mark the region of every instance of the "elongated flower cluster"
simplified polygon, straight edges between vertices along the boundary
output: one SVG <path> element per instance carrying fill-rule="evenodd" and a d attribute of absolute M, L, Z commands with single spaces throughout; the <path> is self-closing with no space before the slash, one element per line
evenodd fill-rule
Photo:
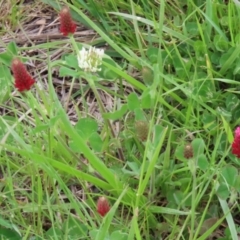
<path fill-rule="evenodd" d="M 104 54 L 104 50 L 102 49 L 97 49 L 94 47 L 90 47 L 89 51 L 88 49 L 87 51 L 83 46 L 82 50 L 79 51 L 78 59 L 78 63 L 79 67 L 83 69 L 84 71 L 93 72 L 101 71 L 101 68 L 99 67 L 102 63 L 102 59 Z"/>
<path fill-rule="evenodd" d="M 97 211 L 101 216 L 105 216 L 108 212 L 110 209 L 110 207 L 108 201 L 105 197 L 104 198 L 103 196 L 99 198 L 97 202 Z"/>
<path fill-rule="evenodd" d="M 28 72 L 26 68 L 22 62 L 18 59 L 17 58 L 13 59 L 11 67 L 14 76 L 15 82 L 15 87 L 21 92 L 26 90 L 30 90 L 31 86 L 36 82 L 34 80 Z"/>
<path fill-rule="evenodd" d="M 232 147 L 232 153 L 238 157 L 239 159 L 240 157 L 240 127 L 237 127 L 235 131 L 234 142 L 233 140 Z"/>
<path fill-rule="evenodd" d="M 76 30 L 76 25 L 72 19 L 69 8 L 67 7 L 63 7 L 59 15 L 60 17 L 60 32 L 65 36 L 69 35 L 70 34 L 74 34 Z"/>

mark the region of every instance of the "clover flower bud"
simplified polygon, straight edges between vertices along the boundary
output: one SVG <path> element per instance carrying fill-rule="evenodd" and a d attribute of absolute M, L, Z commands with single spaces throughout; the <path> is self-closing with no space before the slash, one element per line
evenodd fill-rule
<path fill-rule="evenodd" d="M 187 160 L 188 159 L 192 158 L 194 154 L 193 153 L 193 148 L 191 143 L 189 143 L 185 145 L 184 150 L 184 156 Z"/>
<path fill-rule="evenodd" d="M 97 202 L 97 212 L 103 217 L 109 212 L 110 208 L 108 200 L 104 197 L 103 196 L 99 198 Z"/>

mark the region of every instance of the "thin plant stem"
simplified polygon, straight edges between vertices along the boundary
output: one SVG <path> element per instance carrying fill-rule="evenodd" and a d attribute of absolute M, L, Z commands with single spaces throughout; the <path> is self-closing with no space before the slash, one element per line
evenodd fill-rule
<path fill-rule="evenodd" d="M 87 82 L 88 80 L 89 85 L 93 92 L 95 96 L 97 101 L 100 108 L 100 111 L 103 117 L 103 113 L 106 113 L 106 111 L 103 104 L 98 92 L 96 88 L 95 82 L 94 81 L 92 77 L 88 75 L 86 78 Z M 116 138 L 116 135 L 110 122 L 109 119 L 104 119 L 104 120 L 108 126 L 110 130 L 111 134 L 113 138 Z M 79 50 L 74 38 L 73 35 L 70 35 L 70 39 L 75 50 L 77 55 L 79 56 Z M 119 157 L 123 162 L 124 160 L 124 156 L 122 148 L 118 148 L 118 153 Z"/>

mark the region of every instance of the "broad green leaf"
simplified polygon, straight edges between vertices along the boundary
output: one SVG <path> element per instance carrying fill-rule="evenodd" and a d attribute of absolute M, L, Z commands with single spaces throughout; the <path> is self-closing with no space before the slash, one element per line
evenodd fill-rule
<path fill-rule="evenodd" d="M 105 119 L 117 120 L 120 119 L 124 116 L 128 109 L 128 108 L 127 104 L 123 104 L 125 105 L 122 105 L 121 109 L 114 112 L 108 113 L 104 113 L 103 116 Z"/>
<path fill-rule="evenodd" d="M 229 194 L 229 190 L 226 184 L 225 183 L 221 183 L 218 188 L 216 194 L 217 192 L 218 197 L 222 199 L 222 200 L 226 200 L 229 196 L 230 192 Z"/>
<path fill-rule="evenodd" d="M 63 224 L 63 234 L 66 236 L 68 236 L 68 239 L 74 240 L 78 240 L 80 238 L 87 238 L 88 236 L 88 230 L 87 226 L 78 220 L 70 216 Z"/>
<path fill-rule="evenodd" d="M 235 182 L 234 187 L 239 193 L 240 191 L 240 176 L 239 174 L 236 178 Z"/>
<path fill-rule="evenodd" d="M 219 35 L 215 35 L 214 38 L 214 45 L 218 51 L 225 52 L 227 49 L 228 51 L 229 44 L 223 36 Z"/>
<path fill-rule="evenodd" d="M 14 231 L 13 230 L 0 227 L 0 239 L 6 240 L 10 239 L 8 240 L 22 240 L 22 237 L 20 236 Z"/>
<path fill-rule="evenodd" d="M 186 161 L 186 158 L 184 156 L 184 150 L 185 146 L 183 145 L 178 145 L 175 151 L 175 158 L 181 161 Z"/>
<path fill-rule="evenodd" d="M 113 232 L 112 232 L 111 236 L 111 240 L 117 239 L 118 240 L 128 240 L 128 234 L 121 231 L 115 231 Z"/>
<path fill-rule="evenodd" d="M 10 42 L 7 47 L 7 52 L 13 55 L 13 56 L 17 56 L 18 54 L 18 50 L 17 46 L 15 42 Z"/>
<path fill-rule="evenodd" d="M 194 43 L 194 49 L 196 53 L 196 54 L 201 55 L 205 54 L 206 52 L 206 46 L 204 42 L 199 40 L 196 40 Z"/>
<path fill-rule="evenodd" d="M 138 163 L 136 162 L 129 162 L 128 160 L 127 164 L 132 171 L 133 174 L 137 176 L 139 176 L 140 171 L 140 167 Z"/>
<path fill-rule="evenodd" d="M 74 77 L 78 77 L 80 76 L 80 72 L 64 66 L 61 66 L 59 70 L 59 74 L 61 77 L 68 76 Z"/>
<path fill-rule="evenodd" d="M 197 22 L 187 22 L 186 25 L 186 29 L 188 33 L 192 36 L 199 34 L 199 31 Z"/>
<path fill-rule="evenodd" d="M 197 157 L 204 152 L 205 144 L 203 140 L 198 138 L 197 138 L 193 140 L 192 143 L 193 148 L 194 152 L 194 157 Z"/>
<path fill-rule="evenodd" d="M 10 95 L 10 86 L 12 83 L 12 79 L 10 71 L 8 67 L 3 65 L 4 64 L 0 64 L 0 104 L 5 102 L 5 101 L 9 99 Z"/>
<path fill-rule="evenodd" d="M 101 138 L 97 132 L 94 132 L 89 138 L 89 143 L 92 149 L 97 152 L 101 152 L 103 147 L 103 142 Z"/>
<path fill-rule="evenodd" d="M 237 95 L 230 93 L 228 93 L 226 98 L 225 105 L 226 103 L 226 107 L 228 111 L 232 111 L 236 109 L 239 106 L 240 102 L 239 97 L 238 99 Z"/>
<path fill-rule="evenodd" d="M 227 165 L 229 166 L 224 166 L 226 167 L 222 168 L 221 174 L 222 172 L 222 175 L 225 180 L 230 186 L 234 186 L 236 179 L 238 175 L 238 170 L 233 166 Z"/>
<path fill-rule="evenodd" d="M 92 240 L 96 240 L 100 230 L 96 229 L 94 229 L 89 232 L 90 238 Z M 101 240 L 114 240 L 110 238 L 109 234 L 108 234 Z"/>
<path fill-rule="evenodd" d="M 70 55 L 66 55 L 64 59 L 65 59 L 67 65 L 72 68 L 78 69 L 78 63 L 77 56 L 72 54 L 68 54 Z"/>
<path fill-rule="evenodd" d="M 127 98 L 128 109 L 131 111 L 134 111 L 135 109 L 140 108 L 140 104 L 138 95 L 134 92 L 130 94 L 129 94 Z"/>
<path fill-rule="evenodd" d="M 204 125 L 203 126 L 204 128 L 209 130 L 211 133 L 212 131 L 215 132 L 214 129 L 215 131 L 217 127 L 216 122 L 216 116 L 212 114 L 206 110 L 205 110 L 202 115 L 201 120 Z"/>
<path fill-rule="evenodd" d="M 86 142 L 87 143 L 89 142 L 92 148 L 96 151 L 101 151 L 102 146 L 102 142 L 101 138 L 96 136 L 97 135 L 98 125 L 96 121 L 94 119 L 90 118 L 84 118 L 80 119 L 74 127 L 74 128 L 76 131 Z M 70 148 L 74 151 L 78 153 L 82 153 L 81 147 L 78 142 L 74 141 L 71 140 L 69 143 Z M 98 140 L 96 143 L 95 140 Z M 91 138 L 92 136 L 92 140 Z"/>
<path fill-rule="evenodd" d="M 63 235 L 63 233 L 61 229 L 52 227 L 53 228 L 51 228 L 46 232 L 45 239 L 61 239 Z"/>
<path fill-rule="evenodd" d="M 154 100 L 155 96 L 153 96 L 157 93 L 153 90 L 151 89 L 146 89 L 143 93 L 141 99 L 141 105 L 143 109 L 153 109 L 154 107 Z"/>
<path fill-rule="evenodd" d="M 138 120 L 136 121 L 140 120 L 145 121 L 146 119 L 145 113 L 144 112 L 142 108 L 138 108 L 134 110 L 135 118 L 135 120 Z"/>
<path fill-rule="evenodd" d="M 217 113 L 220 115 L 222 116 L 220 117 L 224 117 L 225 120 L 229 122 L 230 122 L 232 118 L 232 114 L 229 110 L 228 112 L 227 109 L 221 107 L 217 107 L 216 112 Z"/>
<path fill-rule="evenodd" d="M 152 64 L 157 63 L 158 57 L 158 53 L 159 49 L 154 47 L 149 47 L 151 48 L 148 48 L 146 53 L 148 58 L 151 62 Z"/>
<path fill-rule="evenodd" d="M 98 124 L 97 123 L 94 119 L 90 118 L 81 118 L 77 123 L 74 128 L 76 128 L 75 129 L 83 139 L 88 140 L 91 135 L 96 132 L 97 132 L 98 128 Z"/>
<path fill-rule="evenodd" d="M 208 169 L 209 165 L 209 163 L 205 155 L 204 154 L 200 154 L 198 157 L 198 162 L 197 163 L 199 168 L 204 171 Z"/>
<path fill-rule="evenodd" d="M 13 57 L 10 53 L 6 52 L 2 53 L 0 53 L 0 62 L 4 63 L 5 65 L 10 66 L 12 61 Z"/>
<path fill-rule="evenodd" d="M 118 78 L 118 74 L 116 73 L 108 67 L 103 64 L 100 66 L 98 66 L 102 69 L 98 73 L 99 76 L 105 79 L 112 80 L 116 80 L 114 79 Z M 106 63 L 114 67 L 117 67 L 117 64 L 110 58 L 105 58 L 103 59 L 104 63 Z"/>

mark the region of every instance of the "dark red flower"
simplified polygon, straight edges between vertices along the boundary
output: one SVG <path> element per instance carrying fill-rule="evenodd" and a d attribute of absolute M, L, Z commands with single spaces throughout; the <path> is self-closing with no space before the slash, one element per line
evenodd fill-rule
<path fill-rule="evenodd" d="M 110 209 L 110 207 L 108 201 L 105 197 L 100 197 L 97 202 L 97 209 L 98 213 L 102 216 L 105 216 L 108 212 Z"/>
<path fill-rule="evenodd" d="M 60 32 L 65 36 L 67 36 L 69 34 L 74 34 L 76 30 L 76 24 L 74 23 L 70 14 L 70 11 L 68 7 L 63 7 L 59 15 L 60 17 Z"/>
<path fill-rule="evenodd" d="M 15 82 L 14 86 L 21 92 L 26 90 L 30 90 L 31 86 L 36 82 L 34 80 L 28 72 L 26 68 L 22 62 L 18 59 L 13 59 L 11 67 L 12 71 L 14 76 Z"/>
<path fill-rule="evenodd" d="M 232 147 L 232 153 L 238 157 L 239 159 L 240 157 L 240 127 L 237 127 L 235 131 L 234 142 L 233 140 Z"/>

